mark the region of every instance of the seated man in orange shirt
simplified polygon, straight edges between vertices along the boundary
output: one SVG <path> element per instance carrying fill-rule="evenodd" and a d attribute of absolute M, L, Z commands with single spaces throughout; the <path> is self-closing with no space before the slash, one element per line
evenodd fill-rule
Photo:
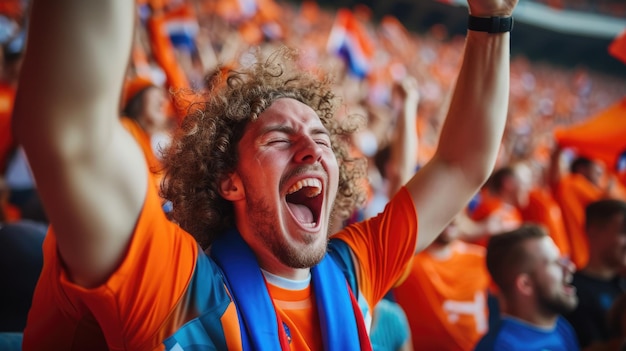
<path fill-rule="evenodd" d="M 159 153 L 167 144 L 173 120 L 167 113 L 167 105 L 168 101 L 163 88 L 157 86 L 151 80 L 140 76 L 126 81 L 123 94 L 121 122 L 135 139 L 141 148 L 149 168 L 155 178 L 155 185 L 160 186 L 163 175 L 163 171 Z"/>
<path fill-rule="evenodd" d="M 600 182 L 603 171 L 601 166 L 592 160 L 582 157 L 578 157 L 570 164 L 570 173 L 563 176 L 557 182 L 555 193 L 555 197 L 560 206 L 569 240 L 570 256 L 577 268 L 582 268 L 587 264 L 589 257 L 589 246 L 584 229 L 585 223 L 585 207 L 593 202 L 608 196 L 610 189 L 602 189 Z"/>
<path fill-rule="evenodd" d="M 485 247 L 466 243 L 458 238 L 460 229 L 453 221 L 426 250 L 414 256 L 410 271 L 405 281 L 393 290 L 395 299 L 404 309 L 408 318 L 415 350 L 437 350 L 441 351 L 472 350 L 479 339 L 487 330 L 488 324 L 487 290 L 490 280 L 485 264 Z"/>
<path fill-rule="evenodd" d="M 557 147 L 551 154 L 548 164 L 535 163 L 533 168 L 535 181 L 532 188 L 529 193 L 528 203 L 520 208 L 524 222 L 529 222 L 539 224 L 545 227 L 547 231 L 559 249 L 562 255 L 570 257 L 570 244 L 563 217 L 560 207 L 554 196 L 554 189 L 559 179 L 561 166 L 559 156 L 560 153 Z"/>

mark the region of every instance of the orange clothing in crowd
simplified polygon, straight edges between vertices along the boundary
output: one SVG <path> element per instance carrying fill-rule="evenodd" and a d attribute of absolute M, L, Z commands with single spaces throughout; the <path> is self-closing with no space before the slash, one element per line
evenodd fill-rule
<path fill-rule="evenodd" d="M 0 2 L 0 14 L 4 15 L 10 18 L 20 19 L 23 15 L 24 9 L 23 1 L 19 0 L 4 0 Z"/>
<path fill-rule="evenodd" d="M 166 18 L 163 14 L 151 16 L 147 24 L 147 28 L 150 36 L 151 43 L 151 47 L 154 57 L 166 74 L 168 87 L 176 91 L 180 89 L 189 89 L 191 85 L 182 67 L 178 64 L 174 49 L 166 30 Z M 174 105 L 179 124 L 186 114 L 186 107 L 175 102 Z"/>
<path fill-rule="evenodd" d="M 163 177 L 163 173 L 162 164 L 155 154 L 153 150 L 150 137 L 136 121 L 127 117 L 121 117 L 120 119 L 123 126 L 127 129 L 137 142 L 142 150 L 151 173 L 154 179 L 154 182 L 159 188 Z"/>
<path fill-rule="evenodd" d="M 4 84 L 0 84 L 0 174 L 3 174 L 7 165 L 10 154 L 15 146 L 15 141 L 11 132 L 11 119 L 16 91 L 14 87 Z"/>
<path fill-rule="evenodd" d="M 479 339 L 487 331 L 488 323 L 487 290 L 490 280 L 485 263 L 485 248 L 457 240 L 450 244 L 451 254 L 445 258 L 437 258 L 427 251 L 421 252 L 415 256 L 408 276 L 404 282 L 394 289 L 394 296 L 406 313 L 411 330 L 412 339 L 415 350 L 462 351 L 472 350 Z"/>
<path fill-rule="evenodd" d="M 561 210 L 558 204 L 552 195 L 550 191 L 542 188 L 535 188 L 530 191 L 529 196 L 529 201 L 527 206 L 520 211 L 525 222 L 533 222 L 544 226 L 560 251 L 563 256 L 570 256 L 570 245 Z"/>
<path fill-rule="evenodd" d="M 523 221 L 521 212 L 514 206 L 505 202 L 497 197 L 489 194 L 484 190 L 481 194 L 481 198 L 477 206 L 472 213 L 470 217 L 476 221 L 481 221 L 486 219 L 492 215 L 498 215 L 503 222 L 502 226 L 506 228 L 514 228 L 522 225 Z M 487 236 L 478 239 L 475 243 L 480 245 L 486 247 L 489 237 Z"/>
<path fill-rule="evenodd" d="M 568 234 L 571 258 L 578 269 L 582 268 L 587 264 L 589 256 L 589 246 L 585 231 L 585 209 L 587 205 L 602 198 L 604 194 L 602 190 L 594 185 L 586 178 L 582 175 L 578 174 L 569 174 L 561 178 L 557 186 L 555 197 L 561 208 L 566 229 Z"/>
<path fill-rule="evenodd" d="M 21 218 L 21 212 L 19 208 L 9 203 L 4 203 L 6 204 L 0 204 L 2 208 L 1 210 L 4 214 L 6 223 L 10 223 L 19 221 Z"/>

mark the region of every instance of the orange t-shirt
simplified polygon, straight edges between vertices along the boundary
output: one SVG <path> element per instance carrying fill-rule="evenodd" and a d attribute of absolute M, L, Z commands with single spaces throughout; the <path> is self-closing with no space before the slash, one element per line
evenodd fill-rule
<path fill-rule="evenodd" d="M 9 156 L 15 146 L 15 142 L 11 130 L 11 121 L 16 90 L 12 87 L 5 84 L 0 84 L 0 174 L 3 174 L 7 165 Z"/>
<path fill-rule="evenodd" d="M 415 255 L 408 278 L 399 286 L 394 289 L 394 296 L 405 312 L 408 318 L 415 350 L 432 350 L 443 351 L 472 350 L 482 335 L 487 331 L 488 323 L 487 291 L 490 280 L 485 263 L 485 249 L 479 245 L 470 244 L 457 240 L 450 244 L 450 255 L 445 258 L 438 258 L 426 251 Z"/>
<path fill-rule="evenodd" d="M 497 212 L 503 222 L 503 227 L 512 228 L 519 226 L 523 223 L 523 219 L 521 213 L 516 207 L 505 202 L 495 196 L 489 195 L 486 191 L 481 193 L 481 199 L 477 206 L 471 214 L 471 219 L 477 221 L 481 221 L 486 219 Z M 489 239 L 489 237 L 483 237 L 475 241 L 476 244 L 486 247 Z"/>
<path fill-rule="evenodd" d="M 279 313 L 282 321 L 289 326 L 299 326 L 296 328 L 289 327 L 291 340 L 290 345 L 294 350 L 323 350 L 322 335 L 320 328 L 309 322 L 319 320 L 319 317 L 314 294 L 311 285 L 304 289 L 300 290 L 286 290 L 268 283 L 267 285 L 275 306 Z"/>
<path fill-rule="evenodd" d="M 24 334 L 23 349 L 27 351 L 54 349 L 65 350 L 163 350 L 163 341 L 196 313 L 198 304 L 192 295 L 188 294 L 187 289 L 194 276 L 198 257 L 203 254 L 195 240 L 188 234 L 165 217 L 154 185 L 150 179 L 145 202 L 123 260 L 117 269 L 103 285 L 88 290 L 73 283 L 65 270 L 57 249 L 56 234 L 51 227 L 43 243 L 44 265 L 36 287 Z M 207 292 L 204 299 L 218 295 Z"/>
<path fill-rule="evenodd" d="M 0 202 L 0 207 L 2 207 L 0 210 L 4 212 L 5 214 L 5 221 L 8 223 L 16 222 L 20 220 L 22 216 L 21 211 L 18 207 L 10 203 L 6 203 L 2 204 Z"/>
<path fill-rule="evenodd" d="M 215 262 L 201 251 L 194 238 L 165 217 L 154 184 L 149 180 L 146 199 L 124 258 L 117 269 L 103 285 L 92 289 L 85 289 L 71 282 L 58 255 L 55 232 L 51 228 L 44 242 L 44 266 L 37 285 L 24 336 L 23 350 L 48 350 L 52 344 L 56 350 L 175 350 L 194 346 L 198 348 L 241 350 L 240 328 L 235 306 L 231 301 L 221 274 Z M 417 239 L 417 223 L 415 209 L 408 191 L 403 188 L 380 215 L 369 220 L 351 225 L 333 236 L 330 246 L 340 247 L 339 241 L 344 241 L 357 259 L 354 269 L 344 272 L 347 280 L 356 278 L 358 290 L 355 294 L 368 326 L 371 320 L 371 310 L 403 273 L 415 250 Z M 268 286 L 281 318 L 291 331 L 293 349 L 302 350 L 315 349 L 320 344 L 319 321 L 311 287 L 301 291 L 284 293 L 280 288 Z"/>
<path fill-rule="evenodd" d="M 10 18 L 19 19 L 23 16 L 24 8 L 23 2 L 19 0 L 4 0 L 0 2 L 0 14 L 4 15 Z"/>
<path fill-rule="evenodd" d="M 580 174 L 568 174 L 559 181 L 555 194 L 556 199 L 560 206 L 568 236 L 570 247 L 571 258 L 578 269 L 582 268 L 587 264 L 589 257 L 589 246 L 585 231 L 585 209 L 587 205 L 602 198 L 603 192 Z"/>
<path fill-rule="evenodd" d="M 533 222 L 544 226 L 560 251 L 563 256 L 570 256 L 570 246 L 568 236 L 566 231 L 561 209 L 551 193 L 545 189 L 540 188 L 536 188 L 530 191 L 528 204 L 525 208 L 521 210 L 522 216 L 526 222 Z"/>
<path fill-rule="evenodd" d="M 122 124 L 130 133 L 139 145 L 143 153 L 150 171 L 154 179 L 154 182 L 157 188 L 160 187 L 163 177 L 163 167 L 161 161 L 158 159 L 153 150 L 150 137 L 135 120 L 127 117 L 121 117 L 120 120 Z"/>

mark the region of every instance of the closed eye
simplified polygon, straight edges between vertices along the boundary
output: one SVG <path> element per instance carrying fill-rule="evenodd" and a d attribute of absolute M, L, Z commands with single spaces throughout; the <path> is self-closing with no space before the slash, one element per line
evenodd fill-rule
<path fill-rule="evenodd" d="M 268 141 L 267 144 L 268 145 L 273 145 L 288 144 L 291 142 L 290 140 L 285 138 L 280 138 L 282 139 L 273 139 Z"/>
<path fill-rule="evenodd" d="M 331 145 L 330 146 L 330 141 L 322 139 L 316 139 L 315 142 L 319 145 L 325 146 L 326 147 L 330 147 Z"/>

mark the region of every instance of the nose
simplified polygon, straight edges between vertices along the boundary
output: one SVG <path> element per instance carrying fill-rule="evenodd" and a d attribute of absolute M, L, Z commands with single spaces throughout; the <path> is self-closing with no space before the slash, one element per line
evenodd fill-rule
<path fill-rule="evenodd" d="M 575 265 L 569 257 L 562 257 L 560 260 L 560 262 L 563 268 L 569 272 L 573 273 L 576 269 Z"/>
<path fill-rule="evenodd" d="M 321 161 L 323 151 L 321 146 L 312 138 L 309 136 L 303 136 L 298 143 L 298 150 L 294 157 L 295 161 L 299 163 L 303 163 L 312 164 Z"/>

